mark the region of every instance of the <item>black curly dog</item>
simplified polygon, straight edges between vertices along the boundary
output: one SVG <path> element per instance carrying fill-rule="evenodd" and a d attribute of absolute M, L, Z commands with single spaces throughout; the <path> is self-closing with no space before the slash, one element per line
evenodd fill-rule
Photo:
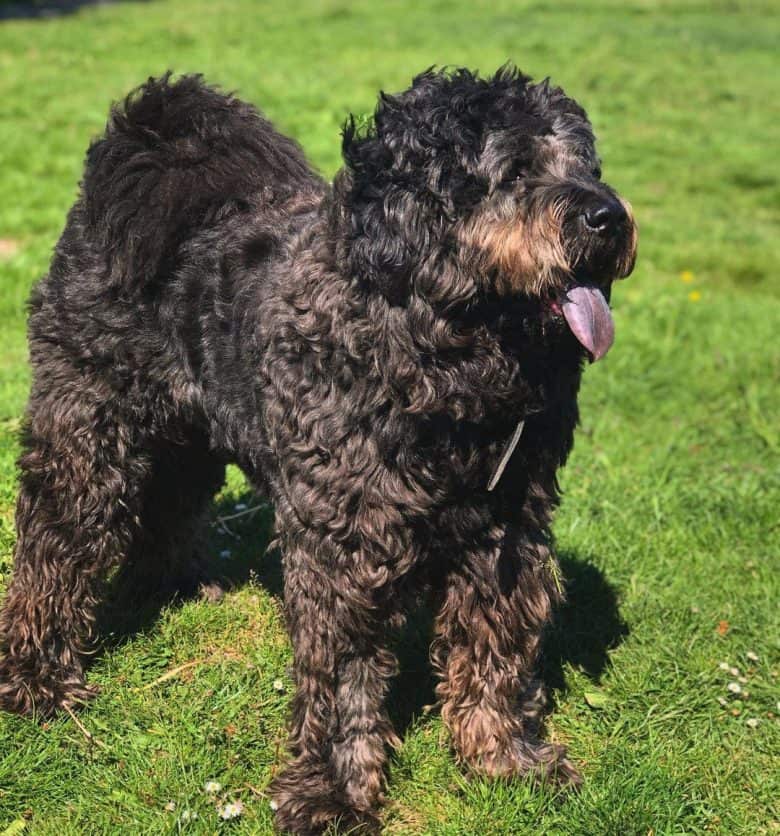
<path fill-rule="evenodd" d="M 274 500 L 297 688 L 290 732 L 291 760 L 270 786 L 279 828 L 299 833 L 318 833 L 336 818 L 375 827 L 387 745 L 397 741 L 383 704 L 396 663 L 387 645 L 411 598 L 427 590 L 437 607 L 432 657 L 441 679 L 437 692 L 458 758 L 491 777 L 529 773 L 566 783 L 579 780 L 562 747 L 538 739 L 540 688 L 532 677 L 542 629 L 561 597 L 548 527 L 557 497 L 556 474 L 572 445 L 582 367 L 607 352 L 614 336 L 608 303 L 611 281 L 632 272 L 637 238 L 629 207 L 602 180 L 586 112 L 559 89 L 505 68 L 487 79 L 465 70 L 424 72 L 402 95 L 382 95 L 370 126 L 343 130 L 344 165 L 331 187 L 312 171 L 296 143 L 278 133 L 253 107 L 204 85 L 199 77 L 151 80 L 112 111 L 106 132 L 88 151 L 83 185 L 46 275 L 32 295 L 29 336 L 34 377 L 24 434 L 14 573 L 1 615 L 0 706 L 40 717 L 90 698 L 83 674 L 101 592 L 111 569 L 142 561 L 150 567 L 192 557 L 198 525 L 231 460 Z"/>

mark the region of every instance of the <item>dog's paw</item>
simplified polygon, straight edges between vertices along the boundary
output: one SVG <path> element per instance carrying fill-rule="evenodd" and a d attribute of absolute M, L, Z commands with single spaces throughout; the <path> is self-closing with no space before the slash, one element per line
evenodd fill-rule
<path fill-rule="evenodd" d="M 542 783 L 557 786 L 563 789 L 576 789 L 583 783 L 579 772 L 567 756 L 567 751 L 565 746 L 553 743 L 521 739 L 515 741 L 515 751 L 520 774 L 526 774 L 538 780 Z"/>
<path fill-rule="evenodd" d="M 357 810 L 349 804 L 343 793 L 334 786 L 327 776 L 326 768 L 311 764 L 292 763 L 272 783 L 269 789 L 275 814 L 275 825 L 280 832 L 305 836 L 314 836 L 325 833 L 331 825 L 336 825 L 339 832 L 365 835 L 377 833 L 379 828 L 378 820 L 374 812 Z"/>
<path fill-rule="evenodd" d="M 562 788 L 577 788 L 582 782 L 578 771 L 566 756 L 566 748 L 559 744 L 545 742 L 532 738 L 515 737 L 506 744 L 477 759 L 468 760 L 468 767 L 477 774 L 493 778 L 507 778 L 527 776 L 541 783 L 558 786 Z"/>
<path fill-rule="evenodd" d="M 32 673 L 24 667 L 15 664 L 8 658 L 0 660 L 0 709 L 13 713 L 43 719 L 51 717 L 59 710 L 76 708 L 86 703 L 96 696 L 98 692 L 97 686 L 86 684 L 81 676 L 74 672 L 60 671 L 36 672 Z"/>

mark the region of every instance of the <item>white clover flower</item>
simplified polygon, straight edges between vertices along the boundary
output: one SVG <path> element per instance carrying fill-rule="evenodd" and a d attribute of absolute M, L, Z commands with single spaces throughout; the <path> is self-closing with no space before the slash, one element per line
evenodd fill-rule
<path fill-rule="evenodd" d="M 718 696 L 717 701 L 722 707 L 727 707 L 728 705 L 728 701 L 723 697 L 719 697 Z"/>
<path fill-rule="evenodd" d="M 729 673 L 733 676 L 739 676 L 740 671 L 738 667 L 734 666 L 729 668 Z"/>
<path fill-rule="evenodd" d="M 272 811 L 277 811 L 279 806 L 277 802 L 274 800 L 270 800 L 269 802 L 269 806 Z"/>
<path fill-rule="evenodd" d="M 244 810 L 243 804 L 239 799 L 225 804 L 218 808 L 219 817 L 224 820 L 229 820 L 237 818 L 241 816 Z"/>
<path fill-rule="evenodd" d="M 758 662 L 759 660 L 759 655 L 752 651 L 748 651 L 746 654 L 746 657 L 749 661 L 754 662 Z"/>
<path fill-rule="evenodd" d="M 209 794 L 214 794 L 218 793 L 222 789 L 222 785 L 218 782 L 213 780 L 208 780 L 204 785 L 204 791 Z"/>
<path fill-rule="evenodd" d="M 759 723 L 760 722 L 758 718 L 751 718 L 746 721 L 746 725 L 751 728 L 754 729 L 758 727 Z"/>
<path fill-rule="evenodd" d="M 728 691 L 734 694 L 740 694 L 742 691 L 741 685 L 737 682 L 729 682 L 727 686 Z"/>
<path fill-rule="evenodd" d="M 285 685 L 282 679 L 275 679 L 273 683 L 273 687 L 275 691 L 282 692 L 285 690 Z"/>
<path fill-rule="evenodd" d="M 185 823 L 198 819 L 198 812 L 189 810 L 184 810 L 181 814 L 179 818 L 180 822 Z"/>
<path fill-rule="evenodd" d="M 720 662 L 718 666 L 720 670 L 725 671 L 729 671 L 730 667 L 728 663 L 724 661 L 725 662 Z"/>
<path fill-rule="evenodd" d="M 175 811 L 176 807 L 176 803 L 173 801 L 168 801 L 164 806 L 164 810 L 168 812 L 172 812 Z"/>

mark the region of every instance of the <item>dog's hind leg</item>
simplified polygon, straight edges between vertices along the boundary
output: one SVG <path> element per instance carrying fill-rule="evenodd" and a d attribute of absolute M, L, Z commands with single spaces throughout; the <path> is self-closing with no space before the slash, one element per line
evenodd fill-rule
<path fill-rule="evenodd" d="M 554 560 L 547 546 L 537 538 L 526 540 L 517 532 L 508 531 L 505 536 L 496 536 L 481 550 L 476 550 L 447 578 L 443 604 L 436 621 L 436 636 L 431 655 L 442 679 L 436 691 L 442 702 L 442 717 L 449 727 L 457 757 L 477 772 L 496 777 L 527 774 L 564 784 L 578 783 L 579 778 L 561 746 L 538 740 L 537 731 L 540 711 L 538 683 L 532 680 L 543 628 L 549 620 L 554 602 L 558 599 Z"/>
<path fill-rule="evenodd" d="M 181 589 L 183 576 L 189 583 L 188 593 L 196 591 L 200 578 L 196 558 L 205 510 L 224 477 L 224 463 L 209 449 L 205 433 L 189 429 L 164 432 L 154 421 L 124 416 L 129 404 L 105 387 L 68 366 L 51 363 L 34 383 L 20 461 L 21 481 L 16 515 L 17 535 L 14 574 L 0 614 L 0 707 L 20 713 L 45 715 L 85 700 L 94 692 L 84 682 L 84 658 L 91 648 L 97 614 L 109 572 L 118 569 L 115 579 L 132 596 L 145 600 Z M 55 367 L 57 380 L 48 379 Z"/>
<path fill-rule="evenodd" d="M 142 448 L 134 425 L 124 420 L 110 391 L 64 363 L 52 361 L 36 378 L 29 406 L 20 466 L 20 487 L 16 515 L 17 536 L 14 573 L 0 615 L 0 708 L 44 716 L 87 699 L 93 691 L 84 683 L 84 654 L 89 651 L 101 581 L 126 553 L 139 524 L 143 491 L 150 473 L 150 459 Z"/>

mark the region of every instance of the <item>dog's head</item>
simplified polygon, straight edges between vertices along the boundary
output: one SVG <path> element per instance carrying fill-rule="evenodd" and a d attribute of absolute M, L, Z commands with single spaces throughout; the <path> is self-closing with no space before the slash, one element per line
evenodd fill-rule
<path fill-rule="evenodd" d="M 568 327 L 595 360 L 610 348 L 614 332 L 608 302 L 612 280 L 630 275 L 636 255 L 636 229 L 629 205 L 602 181 L 592 128 L 583 109 L 545 81 L 536 85 L 513 68 L 504 68 L 486 80 L 466 70 L 439 72 L 430 70 L 415 78 L 411 88 L 398 96 L 382 95 L 372 123 L 361 131 L 352 119 L 345 128 L 343 152 L 346 166 L 335 181 L 335 195 L 344 234 L 344 252 L 353 275 L 382 292 L 393 304 L 404 304 L 415 295 L 444 310 L 453 310 L 486 296 L 522 297 L 549 332 Z"/>

